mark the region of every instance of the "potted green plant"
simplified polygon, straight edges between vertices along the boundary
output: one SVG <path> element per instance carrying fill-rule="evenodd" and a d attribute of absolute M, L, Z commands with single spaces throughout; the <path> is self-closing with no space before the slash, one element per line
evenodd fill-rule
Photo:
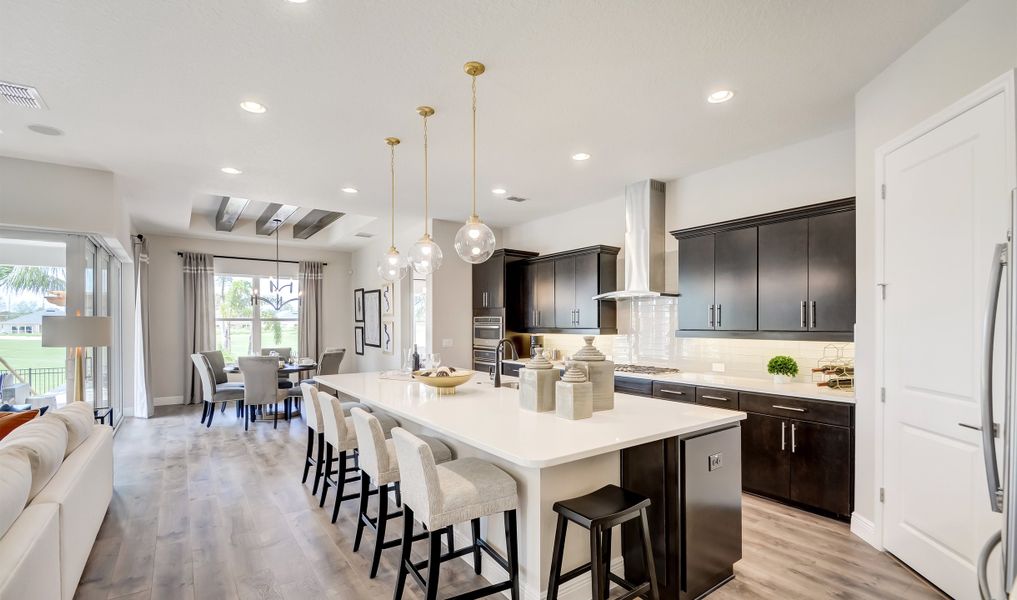
<path fill-rule="evenodd" d="M 779 355 L 772 357 L 768 363 L 767 370 L 773 377 L 774 383 L 790 383 L 795 376 L 797 376 L 799 369 L 797 362 L 790 356 Z"/>

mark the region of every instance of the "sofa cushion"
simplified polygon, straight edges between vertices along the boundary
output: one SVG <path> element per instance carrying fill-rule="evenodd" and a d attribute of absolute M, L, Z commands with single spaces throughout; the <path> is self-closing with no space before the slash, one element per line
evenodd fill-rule
<path fill-rule="evenodd" d="M 19 412 L 0 413 L 0 440 L 2 440 L 19 427 L 29 422 L 38 416 L 38 411 L 23 411 Z"/>
<path fill-rule="evenodd" d="M 62 421 L 51 416 L 44 416 L 20 427 L 0 441 L 0 452 L 17 449 L 23 450 L 30 461 L 32 473 L 32 483 L 29 500 L 33 499 L 46 485 L 59 469 L 64 459 L 64 453 L 67 443 L 67 430 Z"/>
<path fill-rule="evenodd" d="M 0 539 L 6 532 L 18 517 L 26 505 L 31 488 L 32 479 L 31 468 L 28 458 L 22 450 L 11 450 L 6 452 L 0 452 Z"/>
<path fill-rule="evenodd" d="M 71 402 L 61 409 L 53 412 L 52 416 L 62 421 L 66 428 L 68 435 L 67 446 L 65 450 L 65 457 L 71 454 L 91 433 L 96 420 L 91 405 L 84 402 Z"/>
<path fill-rule="evenodd" d="M 0 542 L 0 599 L 11 599 L 54 600 L 60 598 L 62 589 L 61 579 L 56 568 L 59 563 L 60 540 L 59 533 L 59 509 L 53 503 L 27 506 Z"/>

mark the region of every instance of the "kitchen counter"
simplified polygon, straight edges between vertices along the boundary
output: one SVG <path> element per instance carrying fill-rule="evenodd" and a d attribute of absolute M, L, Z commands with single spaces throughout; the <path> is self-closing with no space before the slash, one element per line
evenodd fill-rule
<path fill-rule="evenodd" d="M 679 436 L 737 422 L 745 418 L 745 413 L 692 404 L 664 402 L 655 399 L 615 393 L 615 408 L 610 411 L 597 411 L 591 418 L 573 421 L 557 417 L 554 412 L 536 413 L 519 408 L 518 390 L 505 387 L 495 388 L 482 374 L 458 388 L 456 395 L 438 396 L 433 389 L 416 382 L 381 379 L 378 372 L 315 376 L 316 381 L 399 418 L 405 419 L 522 467 L 546 468 L 666 438 Z"/>
<path fill-rule="evenodd" d="M 685 490 L 669 477 L 698 470 L 703 478 L 724 478 L 741 481 L 740 424 L 746 413 L 693 404 L 665 402 L 649 397 L 615 394 L 614 410 L 595 412 L 591 418 L 575 421 L 558 418 L 553 412 L 537 413 L 520 409 L 518 389 L 494 387 L 483 373 L 458 388 L 455 395 L 439 396 L 435 390 L 415 381 L 383 379 L 378 372 L 315 376 L 317 382 L 387 413 L 412 433 L 434 435 L 451 447 L 456 458 L 475 457 L 493 463 L 515 479 L 519 496 L 520 584 L 523 598 L 541 598 L 546 590 L 556 523 L 555 502 L 589 493 L 605 485 L 622 483 L 622 453 L 639 452 L 639 469 L 629 469 L 628 475 L 643 474 L 652 482 L 671 482 L 667 497 L 681 498 Z M 741 531 L 741 485 L 721 486 L 703 483 L 695 486 L 693 509 L 699 511 L 697 518 L 714 518 L 721 513 L 731 529 Z M 665 461 L 678 456 L 677 448 L 689 441 L 722 458 L 722 466 L 708 469 L 705 457 L 686 469 Z M 669 505 L 658 497 L 651 513 L 651 534 L 656 540 L 681 535 L 681 520 L 663 518 L 663 510 Z M 563 556 L 563 572 L 589 561 L 588 536 L 571 535 Z M 722 582 L 731 576 L 733 562 L 741 556 L 740 533 L 733 558 L 714 560 L 708 569 L 693 565 L 695 575 Z M 502 552 L 505 545 L 501 515 L 495 515 L 483 524 L 487 541 Z M 562 589 L 562 598 L 591 598 L 589 579 L 581 577 Z M 625 535 L 615 535 L 611 546 L 612 572 L 623 573 L 622 547 Z M 493 581 L 503 581 L 505 571 L 485 555 L 482 574 Z M 468 523 L 454 527 L 459 546 L 470 545 L 471 535 Z M 653 549 L 661 564 L 678 563 L 665 558 L 670 546 L 661 544 Z M 714 550 L 693 539 L 690 552 L 704 556 Z M 651 451 L 666 444 L 672 452 Z"/>
<path fill-rule="evenodd" d="M 684 372 L 676 374 L 644 374 L 616 372 L 616 377 L 620 377 L 681 383 L 698 386 L 725 388 L 734 390 L 837 402 L 851 404 L 855 403 L 854 393 L 834 390 L 806 382 L 795 382 L 784 384 L 776 384 L 770 380 L 757 378 L 730 376 L 717 373 L 706 373 Z M 529 359 L 521 360 L 505 360 L 506 363 L 525 365 Z M 554 363 L 560 368 L 564 368 L 564 363 Z"/>

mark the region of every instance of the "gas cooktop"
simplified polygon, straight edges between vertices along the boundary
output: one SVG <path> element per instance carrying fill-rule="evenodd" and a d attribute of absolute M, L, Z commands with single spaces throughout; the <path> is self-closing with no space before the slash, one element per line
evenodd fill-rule
<path fill-rule="evenodd" d="M 680 369 L 674 368 L 625 364 L 615 364 L 615 372 L 652 375 L 667 374 L 676 374 L 680 373 Z"/>

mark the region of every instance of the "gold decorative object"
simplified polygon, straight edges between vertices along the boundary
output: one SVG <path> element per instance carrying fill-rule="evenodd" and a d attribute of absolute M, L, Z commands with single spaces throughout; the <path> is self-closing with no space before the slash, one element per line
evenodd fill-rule
<path fill-rule="evenodd" d="M 420 370 L 412 372 L 412 377 L 423 384 L 436 389 L 439 395 L 455 395 L 457 387 L 469 381 L 475 373 L 475 371 L 462 369 L 463 370 L 456 370 L 454 374 L 443 376 L 431 376 L 423 375 L 423 373 L 430 370 Z"/>

